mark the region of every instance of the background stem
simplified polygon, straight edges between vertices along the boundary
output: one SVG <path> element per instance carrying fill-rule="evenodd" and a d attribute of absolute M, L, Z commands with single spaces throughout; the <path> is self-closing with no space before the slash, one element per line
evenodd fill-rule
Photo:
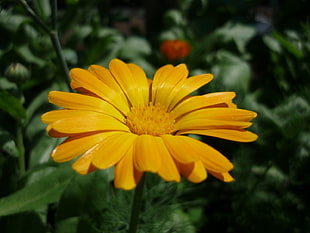
<path fill-rule="evenodd" d="M 51 40 L 61 66 L 66 78 L 67 84 L 69 83 L 71 79 L 70 79 L 68 66 L 63 55 L 61 46 L 60 41 L 58 36 L 57 21 L 57 0 L 52 0 L 51 2 L 52 18 L 52 28 L 49 28 L 31 8 L 27 3 L 25 0 L 20 0 L 21 3 L 23 7 L 26 11 L 37 24 L 48 34 Z"/>

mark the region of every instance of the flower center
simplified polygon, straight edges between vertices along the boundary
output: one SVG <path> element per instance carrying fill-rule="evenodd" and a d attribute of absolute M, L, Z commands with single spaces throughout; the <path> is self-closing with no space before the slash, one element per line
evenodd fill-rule
<path fill-rule="evenodd" d="M 146 134 L 155 136 L 159 136 L 164 134 L 168 134 L 173 131 L 174 125 L 175 120 L 173 114 L 165 112 L 163 106 L 157 105 L 153 106 L 151 103 L 150 105 L 141 107 L 132 107 L 130 112 L 127 117 L 127 125 L 130 129 L 132 133 L 139 135 Z"/>

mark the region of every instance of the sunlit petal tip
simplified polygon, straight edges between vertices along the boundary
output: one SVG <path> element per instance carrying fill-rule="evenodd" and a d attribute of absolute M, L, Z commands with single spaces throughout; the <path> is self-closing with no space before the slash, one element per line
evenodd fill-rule
<path fill-rule="evenodd" d="M 127 67 L 127 64 L 121 60 L 116 58 L 115 58 L 110 61 L 109 66 L 110 70 L 114 69 L 112 68 L 116 69 L 124 67 Z"/>
<path fill-rule="evenodd" d="M 253 112 L 253 118 L 256 118 L 258 115 L 256 112 Z"/>
<path fill-rule="evenodd" d="M 72 68 L 69 72 L 69 74 L 72 79 L 80 75 L 80 73 L 86 71 L 84 69 L 80 68 Z"/>
<path fill-rule="evenodd" d="M 82 175 L 86 175 L 97 170 L 98 170 L 95 166 L 90 163 L 89 165 L 88 163 L 86 167 L 84 162 L 79 162 L 78 160 L 72 165 L 72 169 L 78 173 L 78 174 Z"/>
<path fill-rule="evenodd" d="M 49 112 L 45 113 L 40 116 L 41 121 L 46 124 L 52 123 L 48 121 L 47 117 L 46 117 Z"/>
<path fill-rule="evenodd" d="M 176 67 L 181 68 L 186 71 L 188 71 L 187 65 L 183 63 L 178 64 Z"/>
<path fill-rule="evenodd" d="M 118 189 L 121 189 L 127 191 L 134 189 L 136 186 L 136 184 L 126 183 L 120 183 L 120 184 L 115 181 L 115 178 L 114 181 L 114 187 Z"/>

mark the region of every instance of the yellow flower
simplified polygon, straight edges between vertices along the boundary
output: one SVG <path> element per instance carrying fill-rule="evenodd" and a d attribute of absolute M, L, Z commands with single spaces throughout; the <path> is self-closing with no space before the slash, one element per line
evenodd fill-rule
<path fill-rule="evenodd" d="M 136 186 L 144 172 L 156 173 L 165 180 L 179 182 L 182 176 L 195 183 L 201 182 L 206 179 L 208 173 L 226 182 L 234 180 L 228 172 L 233 169 L 233 164 L 219 152 L 210 146 L 187 135 L 194 134 L 211 136 L 241 142 L 250 142 L 257 139 L 257 135 L 244 129 L 252 125 L 251 121 L 257 114 L 251 111 L 239 109 L 231 102 L 235 96 L 235 92 L 223 92 L 211 93 L 199 96 L 187 96 L 192 92 L 214 79 L 212 74 L 205 74 L 189 77 L 186 65 L 182 64 L 177 66 L 167 65 L 158 69 L 152 80 L 147 79 L 143 70 L 135 64 L 127 64 L 117 59 L 113 59 L 109 65 L 109 70 L 99 65 L 91 65 L 88 70 L 75 68 L 70 71 L 71 80 L 71 87 L 79 93 L 70 93 L 55 91 L 49 92 L 49 102 L 64 108 L 51 111 L 42 115 L 42 121 L 48 124 L 47 131 L 51 137 L 68 137 L 54 149 L 51 155 L 56 162 L 65 162 L 80 156 L 73 164 L 72 168 L 81 174 L 87 174 L 97 169 L 106 169 L 115 165 L 114 183 L 115 187 L 127 190 L 132 189 Z"/>

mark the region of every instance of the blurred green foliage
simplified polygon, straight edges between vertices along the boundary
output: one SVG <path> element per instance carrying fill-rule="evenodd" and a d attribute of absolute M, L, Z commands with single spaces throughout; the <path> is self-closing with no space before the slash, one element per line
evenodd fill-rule
<path fill-rule="evenodd" d="M 184 61 L 192 74 L 212 72 L 216 77 L 212 83 L 201 89 L 201 93 L 217 91 L 237 91 L 236 101 L 240 107 L 256 111 L 259 115 L 251 129 L 260 136 L 257 142 L 242 145 L 211 138 L 203 139 L 233 160 L 235 166 L 233 172 L 236 182 L 226 184 L 209 177 L 203 184 L 192 184 L 184 180 L 181 184 L 167 183 L 149 173 L 141 221 L 141 232 L 178 232 L 182 233 L 203 232 L 261 233 L 278 232 L 299 233 L 310 232 L 310 179 L 308 175 L 310 163 L 310 28 L 307 12 L 310 6 L 307 1 L 213 0 L 175 0 L 175 5 L 159 11 L 157 20 L 145 23 L 145 18 L 137 13 L 135 17 L 142 20 L 142 28 L 132 23 L 132 15 L 128 14 L 128 9 L 151 10 L 141 1 L 116 1 L 76 0 L 58 1 L 57 16 L 53 10 L 53 1 L 43 0 L 27 1 L 31 8 L 48 28 L 58 27 L 64 60 L 69 67 L 86 67 L 94 63 L 106 66 L 111 59 L 116 57 L 140 65 L 150 78 L 158 67 L 167 63 L 159 49 L 160 43 L 167 39 L 184 39 L 192 45 L 192 52 Z M 60 141 L 47 136 L 39 115 L 53 108 L 47 101 L 47 93 L 51 90 L 68 90 L 68 83 L 50 36 L 26 11 L 20 1 L 0 1 L 0 161 L 0 230 L 5 233 L 26 232 L 36 233 L 47 232 L 63 233 L 84 232 L 127 232 L 132 192 L 112 189 L 113 170 L 99 171 L 87 176 L 80 176 L 71 171 L 70 164 L 56 164 L 48 157 L 51 151 Z M 8 70 L 15 64 L 20 64 L 30 78 L 19 81 L 9 75 Z M 143 26 L 154 24 L 154 28 L 143 30 Z M 25 156 L 25 161 L 20 160 L 21 155 Z"/>

